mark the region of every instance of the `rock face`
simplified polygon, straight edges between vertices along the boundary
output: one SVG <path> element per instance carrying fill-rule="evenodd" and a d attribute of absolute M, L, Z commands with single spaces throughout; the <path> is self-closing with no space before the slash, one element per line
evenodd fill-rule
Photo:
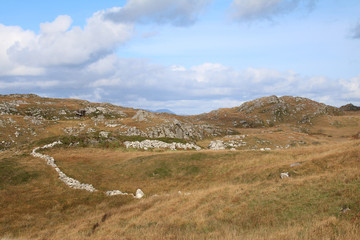
<path fill-rule="evenodd" d="M 170 143 L 166 143 L 161 141 L 155 140 L 145 140 L 141 142 L 137 141 L 132 142 L 128 141 L 124 142 L 124 145 L 128 148 L 142 149 L 146 150 L 151 149 L 169 149 L 173 150 L 180 149 L 186 150 L 191 149 L 200 150 L 202 149 L 198 146 L 194 144 L 190 143 L 182 144 L 184 143 L 174 143 L 176 142 Z"/>
<path fill-rule="evenodd" d="M 228 133 L 228 131 L 214 126 L 209 124 L 197 124 L 187 123 L 181 122 L 176 119 L 169 123 L 159 124 L 156 126 L 148 127 L 142 130 L 141 130 L 136 127 L 129 127 L 124 131 L 119 132 L 120 135 L 131 136 L 139 136 L 149 138 L 172 138 L 189 140 L 194 139 L 202 139 L 207 136 L 220 136 Z"/>
<path fill-rule="evenodd" d="M 206 136 L 219 136 L 225 134 L 226 130 L 207 124 L 201 124 L 197 125 L 189 123 L 184 123 L 179 121 L 175 119 L 172 123 L 166 124 L 161 125 L 147 128 L 145 132 L 146 137 L 153 138 L 159 138 L 166 137 L 170 138 L 187 139 L 185 140 L 192 139 L 202 139 Z"/>

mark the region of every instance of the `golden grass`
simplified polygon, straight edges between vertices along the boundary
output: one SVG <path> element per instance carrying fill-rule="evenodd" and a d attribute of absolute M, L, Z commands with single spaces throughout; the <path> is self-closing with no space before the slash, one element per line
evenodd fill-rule
<path fill-rule="evenodd" d="M 146 194 L 145 199 L 137 200 L 124 196 L 107 197 L 100 192 L 92 193 L 70 189 L 57 179 L 55 171 L 45 164 L 43 160 L 31 157 L 26 154 L 9 152 L 1 153 L 0 160 L 10 159 L 18 164 L 24 171 L 37 172 L 37 177 L 16 185 L 9 184 L 0 191 L 0 234 L 5 239 L 198 239 L 356 239 L 360 233 L 360 141 L 347 142 L 267 152 L 247 151 L 232 152 L 228 151 L 172 152 L 167 151 L 141 152 L 121 149 L 71 148 L 58 147 L 46 152 L 54 157 L 65 173 L 83 182 L 90 183 L 100 190 L 119 189 L 123 191 L 135 192 L 136 188 L 141 188 Z M 290 178 L 281 180 L 278 174 L 285 171 L 290 172 Z M 343 213 L 339 210 L 347 206 L 352 210 Z M 302 164 L 292 168 L 288 165 L 298 162 Z"/>

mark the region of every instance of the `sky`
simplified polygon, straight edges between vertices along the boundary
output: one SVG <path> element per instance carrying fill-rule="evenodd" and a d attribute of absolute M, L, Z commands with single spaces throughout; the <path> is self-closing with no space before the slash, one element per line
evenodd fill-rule
<path fill-rule="evenodd" d="M 0 94 L 25 93 L 34 93 L 43 97 L 74 98 L 98 102 L 107 102 L 122 106 L 154 110 L 159 109 L 169 109 L 178 114 L 199 114 L 220 108 L 240 106 L 243 102 L 260 97 L 273 95 L 282 96 L 287 95 L 305 97 L 334 106 L 340 106 L 349 103 L 360 105 L 360 1 L 356 0 L 187 0 L 128 0 L 77 1 L 63 0 L 44 1 L 36 0 L 0 0 Z"/>

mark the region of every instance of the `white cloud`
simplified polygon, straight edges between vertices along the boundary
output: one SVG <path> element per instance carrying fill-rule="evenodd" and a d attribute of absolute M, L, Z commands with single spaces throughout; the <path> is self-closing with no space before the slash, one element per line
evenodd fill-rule
<path fill-rule="evenodd" d="M 172 71 L 177 71 L 181 72 L 186 71 L 186 68 L 184 66 L 178 65 L 171 65 L 170 68 Z"/>
<path fill-rule="evenodd" d="M 9 48 L 15 44 L 30 44 L 31 40 L 35 38 L 35 34 L 31 31 L 26 31 L 19 27 L 13 26 L 7 26 L 0 24 L 0 38 L 1 36 L 0 45 L 0 76 L 6 76 L 39 75 L 43 74 L 45 70 L 43 68 L 39 67 L 25 66 L 18 63 L 10 60 L 8 53 Z"/>
<path fill-rule="evenodd" d="M 113 72 L 118 59 L 118 58 L 115 54 L 111 54 L 104 57 L 95 62 L 88 65 L 86 70 L 90 72 L 91 73 L 103 75 L 108 73 L 112 73 Z"/>
<path fill-rule="evenodd" d="M 355 77 L 350 79 L 344 79 L 340 81 L 340 84 L 344 87 L 346 94 L 343 95 L 344 98 L 353 98 L 358 100 L 359 102 L 360 100 L 360 76 Z"/>
<path fill-rule="evenodd" d="M 7 47 L 7 56 L 12 62 L 26 66 L 35 67 L 45 67 L 63 65 L 78 65 L 93 61 L 104 55 L 111 53 L 118 45 L 127 41 L 132 34 L 133 28 L 131 24 L 116 23 L 104 19 L 104 14 L 114 11 L 114 8 L 106 11 L 101 11 L 94 13 L 92 17 L 87 20 L 87 23 L 83 29 L 77 26 L 70 28 L 72 20 L 69 16 L 59 16 L 53 22 L 40 24 L 41 31 L 38 35 L 32 32 L 19 29 L 18 37 L 21 41 L 9 40 L 13 45 Z M 25 35 L 27 36 L 20 36 L 20 34 Z M 4 38 L 8 38 L 5 34 Z"/>
<path fill-rule="evenodd" d="M 160 24 L 165 24 L 169 23 L 178 26 L 187 26 L 192 24 L 196 21 L 199 14 L 212 0 L 170 0 L 128 0 L 125 6 L 107 14 L 108 18 L 116 22 L 140 22 L 145 23 L 154 22 Z"/>
<path fill-rule="evenodd" d="M 231 69 L 221 64 L 213 63 L 205 63 L 200 65 L 192 67 L 191 70 L 194 71 L 194 78 L 199 82 L 208 82 L 213 80 L 218 81 L 221 79 L 219 75 L 225 76 L 224 75 L 224 74 L 228 75 L 228 73 L 232 73 Z"/>
<path fill-rule="evenodd" d="M 294 10 L 300 6 L 305 6 L 306 9 L 312 9 L 317 1 L 315 0 L 233 0 L 231 6 L 232 18 L 236 20 L 243 21 L 249 21 L 266 19 L 268 20 L 273 18 L 274 16 L 288 13 Z"/>
<path fill-rule="evenodd" d="M 43 35 L 44 34 L 49 34 L 62 33 L 67 31 L 70 27 L 72 23 L 72 20 L 70 16 L 64 15 L 60 15 L 52 22 L 41 23 L 40 25 L 40 29 Z"/>

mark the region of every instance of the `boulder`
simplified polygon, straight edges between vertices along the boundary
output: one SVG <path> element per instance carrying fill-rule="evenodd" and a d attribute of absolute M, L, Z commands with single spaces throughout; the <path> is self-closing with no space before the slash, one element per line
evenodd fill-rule
<path fill-rule="evenodd" d="M 209 145 L 209 149 L 214 150 L 224 150 L 225 148 L 224 142 L 220 140 L 214 140 L 216 141 L 211 141 Z"/>
<path fill-rule="evenodd" d="M 137 189 L 135 196 L 136 199 L 140 199 L 145 195 L 141 189 Z"/>

